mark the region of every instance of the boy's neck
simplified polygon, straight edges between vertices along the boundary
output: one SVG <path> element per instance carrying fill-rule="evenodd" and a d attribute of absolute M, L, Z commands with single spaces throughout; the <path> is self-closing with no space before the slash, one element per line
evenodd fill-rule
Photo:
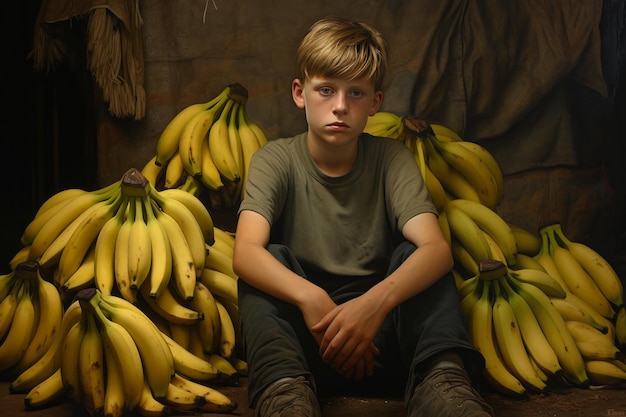
<path fill-rule="evenodd" d="M 351 171 L 357 156 L 358 148 L 358 140 L 353 142 L 348 143 L 343 146 L 335 146 L 327 144 L 324 146 L 317 142 L 307 137 L 307 148 L 314 162 L 323 173 L 331 177 L 337 177 L 345 175 Z"/>

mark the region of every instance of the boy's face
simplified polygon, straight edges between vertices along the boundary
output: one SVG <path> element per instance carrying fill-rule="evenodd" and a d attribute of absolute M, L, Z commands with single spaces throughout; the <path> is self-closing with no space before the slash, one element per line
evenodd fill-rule
<path fill-rule="evenodd" d="M 374 90 L 374 85 L 370 79 L 345 80 L 341 79 L 331 79 L 318 76 L 314 76 L 303 82 L 297 78 L 292 85 L 292 96 L 297 107 L 305 110 L 310 135 L 314 135 L 318 139 L 339 144 L 356 139 L 363 131 L 369 116 L 375 114 L 382 103 L 383 92 Z"/>

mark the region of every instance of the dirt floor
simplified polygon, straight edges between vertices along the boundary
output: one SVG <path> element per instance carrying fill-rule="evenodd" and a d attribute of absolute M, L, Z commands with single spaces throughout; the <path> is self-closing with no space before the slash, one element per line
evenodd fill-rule
<path fill-rule="evenodd" d="M 506 398 L 501 395 L 493 393 L 485 393 L 485 399 L 493 406 L 496 416 L 500 417 L 626 417 L 626 389 L 605 389 L 601 390 L 555 387 L 548 395 L 533 395 L 523 400 Z M 322 401 L 323 417 L 402 417 L 406 415 L 402 398 L 333 397 Z M 67 399 L 39 410 L 25 411 L 23 404 L 24 394 L 9 394 L 8 389 L 8 382 L 0 382 L 0 414 L 4 417 L 89 417 L 82 406 L 73 405 Z M 183 416 L 195 415 L 200 416 L 230 416 L 253 417 L 253 411 L 247 407 L 246 378 L 239 380 L 239 386 L 222 387 L 219 389 L 238 403 L 238 408 L 231 414 L 179 414 Z"/>

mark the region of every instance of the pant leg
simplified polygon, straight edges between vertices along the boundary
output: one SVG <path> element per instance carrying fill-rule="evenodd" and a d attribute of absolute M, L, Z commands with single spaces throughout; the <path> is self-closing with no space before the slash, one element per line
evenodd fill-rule
<path fill-rule="evenodd" d="M 478 377 L 485 364 L 483 356 L 472 344 L 467 331 L 466 320 L 460 304 L 456 287 L 452 274 L 447 274 L 434 283 L 430 288 L 399 305 L 393 312 L 394 321 L 403 360 L 406 364 L 410 364 L 405 396 L 408 402 L 416 386 L 422 378 L 423 365 L 434 355 L 449 350 L 455 351 L 463 358 L 467 372 L 474 378 Z M 404 242 L 396 250 L 390 264 L 389 273 L 394 270 L 415 250 L 415 246 L 408 242 Z"/>
<path fill-rule="evenodd" d="M 249 366 L 249 402 L 251 407 L 255 407 L 257 398 L 269 384 L 283 377 L 305 376 L 313 384 L 313 378 L 307 360 L 311 350 L 315 349 L 316 343 L 308 331 L 298 308 L 256 289 L 239 278 L 238 283 L 238 299 L 243 351 Z M 267 248 L 279 261 L 301 276 L 305 275 L 298 263 L 286 247 L 279 245 L 271 245 Z"/>

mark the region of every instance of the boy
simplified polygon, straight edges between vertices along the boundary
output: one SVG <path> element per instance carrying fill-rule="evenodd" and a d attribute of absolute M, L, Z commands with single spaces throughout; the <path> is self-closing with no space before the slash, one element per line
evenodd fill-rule
<path fill-rule="evenodd" d="M 244 353 L 249 365 L 249 399 L 257 417 L 320 417 L 318 398 L 347 387 L 362 393 L 382 393 L 384 388 L 403 387 L 409 416 L 491 416 L 491 411 L 471 385 L 468 374 L 477 375 L 484 366 L 484 359 L 468 340 L 454 281 L 450 273 L 453 263 L 450 249 L 439 227 L 436 212 L 409 149 L 401 142 L 362 134 L 368 117 L 378 111 L 383 100 L 382 85 L 387 62 L 386 45 L 380 34 L 366 24 L 330 16 L 313 25 L 298 49 L 296 60 L 298 75 L 292 83 L 292 97 L 297 107 L 305 111 L 308 131 L 294 137 L 271 141 L 253 156 L 244 200 L 239 209 L 233 265 L 239 277 L 239 309 Z"/>

